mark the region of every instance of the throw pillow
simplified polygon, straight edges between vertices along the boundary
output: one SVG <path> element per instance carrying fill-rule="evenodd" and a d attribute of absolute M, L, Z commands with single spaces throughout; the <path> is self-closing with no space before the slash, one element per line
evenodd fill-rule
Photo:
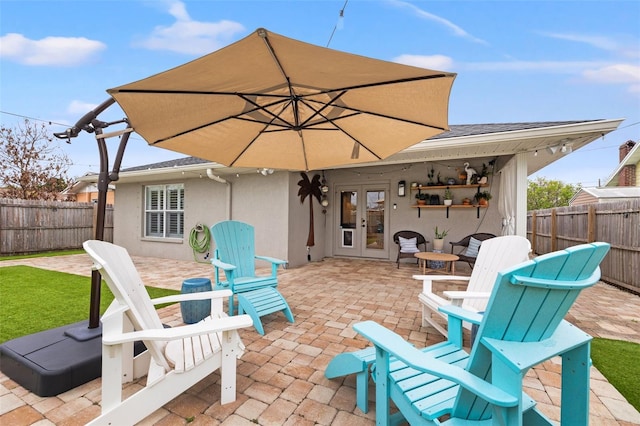
<path fill-rule="evenodd" d="M 480 248 L 481 242 L 481 241 L 471 237 L 469 243 L 469 244 L 464 254 L 465 256 L 472 257 L 477 257 Z"/>
<path fill-rule="evenodd" d="M 417 253 L 420 251 L 417 247 L 417 238 L 415 237 L 407 239 L 408 238 L 399 237 L 400 251 L 400 252 L 405 253 Z"/>

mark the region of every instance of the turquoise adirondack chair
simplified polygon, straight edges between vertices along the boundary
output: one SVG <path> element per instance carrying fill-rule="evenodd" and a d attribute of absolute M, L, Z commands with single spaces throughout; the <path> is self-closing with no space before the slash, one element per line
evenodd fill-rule
<path fill-rule="evenodd" d="M 237 295 L 238 301 L 237 309 L 239 314 L 246 313 L 252 317 L 256 330 L 261 334 L 265 333 L 259 317 L 282 310 L 289 322 L 294 322 L 293 315 L 289 306 L 284 298 L 276 288 L 278 284 L 277 270 L 280 265 L 286 265 L 286 261 L 270 257 L 255 255 L 255 246 L 254 227 L 247 223 L 236 221 L 223 221 L 211 226 L 211 233 L 214 239 L 215 247 L 214 255 L 211 262 L 214 267 L 215 290 L 224 289 L 230 289 L 232 294 L 229 298 L 229 315 L 233 316 L 236 310 L 235 299 Z M 267 276 L 256 276 L 256 260 L 269 262 L 271 266 L 271 274 Z M 224 280 L 221 275 L 220 271 L 224 271 Z"/>
<path fill-rule="evenodd" d="M 448 314 L 449 326 L 448 341 L 420 350 L 415 348 L 399 335 L 372 321 L 355 324 L 354 329 L 374 344 L 376 357 L 373 373 L 376 389 L 376 421 L 380 426 L 407 420 L 410 424 L 483 425 L 544 425 L 553 423 L 535 408 L 535 402 L 523 392 L 523 379 L 530 368 L 558 355 L 562 357 L 561 425 L 588 425 L 589 400 L 590 336 L 563 319 L 582 289 L 594 285 L 600 278 L 599 264 L 610 249 L 608 243 L 593 243 L 576 246 L 545 255 L 504 270 L 499 273 L 484 315 L 451 306 L 440 308 Z M 480 324 L 477 337 L 469 355 L 462 349 L 462 320 Z M 390 415 L 390 398 L 400 411 Z"/>

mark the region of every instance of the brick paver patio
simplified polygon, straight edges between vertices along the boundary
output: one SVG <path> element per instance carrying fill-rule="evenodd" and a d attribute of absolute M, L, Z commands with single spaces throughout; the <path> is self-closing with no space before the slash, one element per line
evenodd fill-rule
<path fill-rule="evenodd" d="M 399 270 L 390 262 L 332 258 L 293 269 L 281 270 L 279 288 L 291 306 L 296 322 L 289 324 L 280 312 L 263 318 L 266 335 L 261 337 L 253 328 L 240 331 L 247 350 L 238 364 L 237 401 L 223 406 L 219 404 L 219 375 L 214 373 L 142 421 L 146 425 L 345 425 L 354 426 L 375 424 L 375 403 L 366 415 L 355 406 L 355 377 L 328 380 L 323 376 L 326 365 L 335 354 L 367 346 L 368 342 L 356 335 L 350 325 L 370 318 L 395 331 L 419 347 L 440 341 L 444 338 L 431 327 L 421 327 L 421 312 L 417 297 L 421 284 L 410 277 L 419 270 L 413 264 L 402 264 Z M 43 398 L 29 392 L 0 373 L 0 425 L 81 425 L 96 417 L 100 410 L 101 380 L 97 379 L 55 397 Z M 640 298 L 602 282 L 582 293 L 567 319 L 593 336 L 640 342 Z M 625 425 L 640 424 L 640 415 L 594 367 L 591 380 L 590 425 Z M 183 278 L 213 275 L 209 264 L 142 257 L 133 258 L 147 285 L 180 289 Z M 558 362 L 554 359 L 531 371 L 526 381 L 527 391 L 538 403 L 542 411 L 555 421 L 559 419 L 559 395 L 560 379 Z M 83 275 L 90 275 L 90 260 L 84 255 L 0 262 L 0 267 L 21 264 Z M 162 321 L 171 325 L 181 325 L 179 304 L 161 310 Z M 125 385 L 132 391 L 141 385 L 134 383 Z"/>

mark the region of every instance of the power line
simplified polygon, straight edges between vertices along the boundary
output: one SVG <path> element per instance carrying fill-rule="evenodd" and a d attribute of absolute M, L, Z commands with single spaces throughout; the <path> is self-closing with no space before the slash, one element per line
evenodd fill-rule
<path fill-rule="evenodd" d="M 55 121 L 41 119 L 33 117 L 26 116 L 21 114 L 13 113 L 5 111 L 0 111 L 0 113 L 17 117 L 27 119 L 32 121 L 36 121 L 46 123 L 50 125 L 57 125 L 65 127 L 66 127 L 70 126 L 68 124 L 53 122 Z"/>

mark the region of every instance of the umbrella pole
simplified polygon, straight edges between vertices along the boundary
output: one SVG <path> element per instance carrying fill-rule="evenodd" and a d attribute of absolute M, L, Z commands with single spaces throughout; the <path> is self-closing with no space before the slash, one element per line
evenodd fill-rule
<path fill-rule="evenodd" d="M 100 157 L 100 170 L 98 182 L 98 198 L 95 229 L 95 240 L 104 241 L 104 232 L 108 189 L 110 183 L 118 180 L 120 167 L 122 159 L 130 133 L 129 131 L 125 131 L 120 141 L 114 165 L 111 173 L 109 173 L 109 168 L 108 151 L 105 140 L 107 135 L 103 134 L 102 129 L 112 124 L 125 122 L 125 120 L 109 123 L 101 122 L 93 119 L 92 124 L 94 126 Z M 89 327 L 90 329 L 99 327 L 101 282 L 101 274 L 96 270 L 92 270 L 89 321 Z M 127 130 L 132 129 L 128 125 Z"/>
<path fill-rule="evenodd" d="M 113 124 L 129 122 L 125 119 L 112 122 L 104 122 L 97 120 L 97 116 L 105 110 L 115 102 L 114 98 L 109 98 L 93 110 L 86 114 L 71 128 L 63 132 L 54 134 L 57 138 L 65 139 L 69 142 L 72 137 L 77 137 L 82 130 L 91 133 L 95 132 L 100 158 L 100 169 L 98 181 L 98 197 L 94 236 L 95 240 L 104 240 L 104 230 L 108 189 L 110 183 L 118 180 L 122 158 L 132 129 L 128 123 L 126 130 L 107 134 L 103 134 L 103 129 Z M 91 277 L 91 287 L 89 317 L 89 329 L 95 329 L 99 327 L 101 280 L 101 274 L 96 270 L 92 270 Z M 117 135 L 122 135 L 112 170 L 109 174 L 108 150 L 104 139 Z"/>

